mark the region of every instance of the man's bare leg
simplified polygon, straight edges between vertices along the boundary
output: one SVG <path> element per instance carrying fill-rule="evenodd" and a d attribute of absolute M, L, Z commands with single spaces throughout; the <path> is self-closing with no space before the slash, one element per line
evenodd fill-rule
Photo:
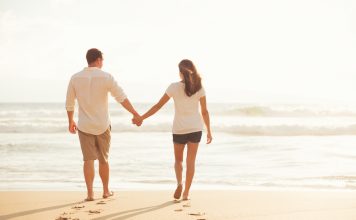
<path fill-rule="evenodd" d="M 90 160 L 88 161 L 84 161 L 83 170 L 86 184 L 87 188 L 87 199 L 85 200 L 89 201 L 94 200 L 93 184 L 95 173 L 94 164 L 94 160 Z"/>
<path fill-rule="evenodd" d="M 112 192 L 110 192 L 109 187 L 109 163 L 107 162 L 99 162 L 99 173 L 102 181 L 103 187 L 103 198 L 104 198 L 108 197 L 112 195 Z"/>

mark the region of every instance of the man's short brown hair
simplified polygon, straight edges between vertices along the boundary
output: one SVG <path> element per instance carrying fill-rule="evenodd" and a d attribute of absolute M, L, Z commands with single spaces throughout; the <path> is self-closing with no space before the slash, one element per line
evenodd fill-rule
<path fill-rule="evenodd" d="M 94 62 L 99 58 L 103 59 L 102 58 L 102 52 L 99 50 L 95 48 L 91 48 L 93 49 L 89 49 L 87 52 L 86 57 L 88 64 L 90 64 Z"/>

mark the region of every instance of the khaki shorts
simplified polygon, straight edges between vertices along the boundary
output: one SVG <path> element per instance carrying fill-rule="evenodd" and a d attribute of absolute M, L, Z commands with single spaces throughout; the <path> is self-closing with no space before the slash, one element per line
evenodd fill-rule
<path fill-rule="evenodd" d="M 78 130 L 78 133 L 82 151 L 84 161 L 93 160 L 94 160 L 98 159 L 100 163 L 104 163 L 108 162 L 108 158 L 110 146 L 111 136 L 110 128 L 108 128 L 105 132 L 99 135 L 94 135 L 83 132 Z"/>

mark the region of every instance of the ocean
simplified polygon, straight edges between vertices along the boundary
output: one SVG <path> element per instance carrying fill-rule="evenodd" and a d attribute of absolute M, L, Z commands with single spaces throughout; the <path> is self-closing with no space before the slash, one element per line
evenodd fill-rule
<path fill-rule="evenodd" d="M 208 106 L 210 114 L 213 134 L 213 144 L 205 145 L 206 137 L 204 132 L 196 162 L 196 172 L 192 189 L 243 189 L 356 190 L 356 106 L 334 105 L 243 103 L 212 103 Z M 67 132 L 67 119 L 64 103 L 0 103 L 0 190 L 85 190 L 85 184 L 82 172 L 82 157 L 78 137 Z M 175 189 L 174 159 L 171 129 L 174 112 L 172 102 L 146 121 L 140 128 L 131 124 L 131 116 L 119 104 L 111 103 L 110 108 L 112 127 L 112 143 L 110 151 L 110 163 L 111 169 L 110 184 L 113 189 Z M 152 104 L 137 103 L 133 105 L 143 114 Z M 101 187 L 99 175 L 96 173 L 95 188 L 100 191 Z"/>

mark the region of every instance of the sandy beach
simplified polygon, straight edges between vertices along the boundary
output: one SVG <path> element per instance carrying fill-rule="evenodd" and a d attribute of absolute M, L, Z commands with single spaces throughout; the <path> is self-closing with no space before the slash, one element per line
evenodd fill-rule
<path fill-rule="evenodd" d="M 293 191 L 222 191 L 194 191 L 190 201 L 175 201 L 171 199 L 171 191 L 116 191 L 114 197 L 107 199 L 97 199 L 91 202 L 81 202 L 86 193 L 82 192 L 37 192 L 33 191 L 17 192 L 0 192 L 0 219 L 46 219 L 50 220 L 61 219 L 111 219 L 120 220 L 129 219 L 142 220 L 153 219 L 158 220 L 171 219 L 190 220 L 194 219 L 225 220 L 235 220 L 239 219 L 258 220 L 314 219 L 331 220 L 339 219 L 346 220 L 356 219 L 356 192 Z"/>

